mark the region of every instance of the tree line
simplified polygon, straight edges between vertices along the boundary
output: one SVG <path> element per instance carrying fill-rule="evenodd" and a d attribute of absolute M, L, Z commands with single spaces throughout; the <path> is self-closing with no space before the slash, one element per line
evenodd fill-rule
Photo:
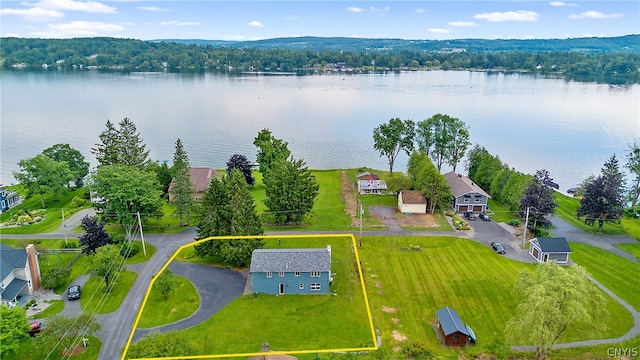
<path fill-rule="evenodd" d="M 275 71 L 304 73 L 332 71 L 340 64 L 340 69 L 356 72 L 365 72 L 438 69 L 447 70 L 468 70 L 522 72 L 560 76 L 577 81 L 593 81 L 616 84 L 630 84 L 640 82 L 640 54 L 620 46 L 618 50 L 598 51 L 584 51 L 552 50 L 538 51 L 521 48 L 495 51 L 477 50 L 472 51 L 432 50 L 404 48 L 397 50 L 393 48 L 350 50 L 321 47 L 312 49 L 278 48 L 259 48 L 250 43 L 238 48 L 217 44 L 189 44 L 170 42 L 156 42 L 126 39 L 104 38 L 49 39 L 3 38 L 3 45 L 0 49 L 0 57 L 3 68 L 23 67 L 40 68 L 44 65 L 64 69 L 94 68 L 133 71 L 210 71 L 232 73 L 251 71 Z"/>

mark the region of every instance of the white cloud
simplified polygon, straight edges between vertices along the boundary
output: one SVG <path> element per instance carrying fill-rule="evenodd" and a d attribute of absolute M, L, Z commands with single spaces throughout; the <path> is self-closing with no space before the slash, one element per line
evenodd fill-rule
<path fill-rule="evenodd" d="M 540 15 L 538 13 L 531 11 L 520 10 L 518 11 L 496 12 L 488 13 L 483 13 L 474 15 L 474 19 L 481 19 L 486 20 L 490 22 L 515 21 L 537 21 Z"/>
<path fill-rule="evenodd" d="M 383 8 L 370 7 L 370 11 L 376 13 L 385 13 L 389 12 L 390 8 L 387 6 Z"/>
<path fill-rule="evenodd" d="M 161 8 L 154 6 L 141 6 L 137 8 L 140 10 L 141 10 L 153 12 L 169 12 L 172 10 L 170 9 Z"/>
<path fill-rule="evenodd" d="M 52 19 L 56 19 L 64 17 L 64 13 L 58 11 L 46 9 L 38 7 L 34 7 L 26 9 L 14 9 L 8 8 L 4 9 L 0 9 L 0 15 L 14 15 L 21 16 L 28 20 L 35 21 L 43 21 Z"/>
<path fill-rule="evenodd" d="M 568 6 L 572 7 L 577 6 L 579 5 L 576 3 L 567 3 L 560 1 L 553 1 L 548 4 L 555 7 L 563 7 Z"/>
<path fill-rule="evenodd" d="M 421 14 L 426 12 L 427 10 L 423 8 L 417 8 L 419 9 L 415 9 L 415 13 L 417 13 Z"/>
<path fill-rule="evenodd" d="M 569 18 L 576 19 L 582 18 L 603 19 L 612 18 L 616 18 L 624 16 L 624 14 L 617 13 L 607 14 L 602 13 L 597 11 L 595 11 L 589 10 L 591 11 L 587 11 L 580 14 L 573 14 L 569 16 Z"/>
<path fill-rule="evenodd" d="M 173 20 L 171 21 L 164 21 L 159 23 L 159 25 L 164 26 L 197 26 L 201 24 L 198 22 L 185 22 Z"/>
<path fill-rule="evenodd" d="M 123 31 L 124 27 L 120 25 L 100 22 L 78 21 L 68 22 L 70 23 L 50 24 L 48 27 L 49 31 L 35 32 L 31 34 L 40 37 L 58 38 L 71 37 L 80 37 L 104 35 L 106 33 L 110 33 Z"/>
<path fill-rule="evenodd" d="M 36 3 L 22 3 L 26 5 L 31 5 L 48 9 L 78 11 L 92 13 L 109 13 L 113 14 L 117 13 L 117 8 L 103 4 L 99 2 L 91 1 L 58 0 L 43 0 Z"/>
<path fill-rule="evenodd" d="M 464 27 L 469 27 L 480 26 L 476 23 L 471 21 L 454 21 L 453 22 L 449 22 L 447 23 L 451 26 Z"/>
<path fill-rule="evenodd" d="M 264 25 L 259 21 L 254 20 L 254 21 L 249 22 L 247 25 L 253 26 L 256 27 L 264 27 Z"/>
<path fill-rule="evenodd" d="M 442 28 L 432 28 L 428 29 L 428 32 L 439 34 L 442 34 L 449 33 L 449 30 Z"/>
<path fill-rule="evenodd" d="M 357 12 L 355 13 L 363 12 L 364 10 L 364 9 L 357 7 L 348 7 L 347 10 L 351 12 Z"/>

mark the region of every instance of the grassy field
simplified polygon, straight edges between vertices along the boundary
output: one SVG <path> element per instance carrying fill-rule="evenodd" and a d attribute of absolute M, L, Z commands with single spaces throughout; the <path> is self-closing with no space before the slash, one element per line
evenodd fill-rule
<path fill-rule="evenodd" d="M 555 192 L 555 199 L 559 205 L 556 210 L 555 215 L 572 225 L 589 233 L 598 233 L 598 227 L 597 223 L 593 226 L 589 226 L 584 223 L 584 218 L 579 219 L 575 216 L 580 206 L 580 203 L 578 199 L 570 197 L 558 192 Z M 602 234 L 626 234 L 627 232 L 621 224 L 610 222 L 605 222 L 602 230 Z"/>
<path fill-rule="evenodd" d="M 81 305 L 84 311 L 100 314 L 105 314 L 110 313 L 118 309 L 137 277 L 137 273 L 126 270 L 120 274 L 116 284 L 109 293 L 104 292 L 104 283 L 101 277 L 92 277 L 87 281 L 82 289 Z"/>
<path fill-rule="evenodd" d="M 413 341 L 419 342 L 443 356 L 452 356 L 451 350 L 440 345 L 436 338 L 432 325 L 435 321 L 435 310 L 448 305 L 457 310 L 463 320 L 473 328 L 479 340 L 479 345 L 463 350 L 468 354 L 485 352 L 487 345 L 495 339 L 501 339 L 506 322 L 515 314 L 517 300 L 511 294 L 516 275 L 522 269 L 533 269 L 534 265 L 521 263 L 497 255 L 485 246 L 469 240 L 447 237 L 371 237 L 366 239 L 365 246 L 361 252 L 368 292 L 376 328 L 381 329 L 384 345 L 394 346 Z M 632 316 L 621 306 L 612 300 L 608 302 L 609 316 L 607 320 L 609 327 L 605 334 L 595 334 L 586 329 L 570 329 L 558 341 L 565 342 L 595 338 L 615 337 L 626 333 L 633 324 Z M 411 245 L 419 245 L 423 251 L 404 251 Z M 603 254 L 595 253 L 596 258 Z"/>
<path fill-rule="evenodd" d="M 636 310 L 640 311 L 640 275 L 640 264 L 632 262 L 628 260 L 586 244 L 576 243 L 570 243 L 572 253 L 569 257 L 576 263 L 586 268 L 589 273 L 597 280 L 610 290 L 633 306 Z M 634 244 L 633 249 L 637 255 L 638 247 Z"/>
<path fill-rule="evenodd" d="M 53 345 L 49 347 L 42 347 L 36 346 L 36 342 L 30 338 L 23 342 L 18 350 L 16 354 L 12 354 L 6 359 L 17 360 L 31 360 L 36 359 L 59 360 L 67 359 L 82 360 L 94 360 L 98 359 L 99 352 L 103 342 L 98 338 L 94 336 L 89 336 L 88 339 L 89 339 L 87 347 L 82 350 L 82 352 L 72 357 L 66 356 L 63 355 L 60 349 L 53 349 Z"/>
<path fill-rule="evenodd" d="M 281 246 L 299 248 L 332 246 L 334 282 L 329 290 L 336 295 L 294 295 L 290 296 L 256 295 L 247 295 L 232 302 L 210 319 L 195 327 L 184 331 L 194 340 L 192 344 L 200 354 L 225 354 L 253 352 L 259 351 L 262 342 L 268 341 L 271 349 L 288 350 L 338 349 L 373 345 L 372 335 L 369 325 L 366 308 L 349 237 L 333 237 L 329 238 L 281 238 Z M 267 239 L 267 247 L 277 247 L 277 239 Z"/>
<path fill-rule="evenodd" d="M 138 324 L 139 328 L 151 328 L 175 322 L 188 317 L 194 313 L 200 307 L 200 298 L 194 285 L 187 279 L 183 277 L 175 275 L 174 278 L 178 284 L 176 288 L 170 293 L 166 300 L 158 290 L 152 289 L 150 293 L 143 313 Z"/>
<path fill-rule="evenodd" d="M 615 246 L 621 249 L 632 254 L 640 261 L 640 243 L 636 244 L 618 244 Z"/>

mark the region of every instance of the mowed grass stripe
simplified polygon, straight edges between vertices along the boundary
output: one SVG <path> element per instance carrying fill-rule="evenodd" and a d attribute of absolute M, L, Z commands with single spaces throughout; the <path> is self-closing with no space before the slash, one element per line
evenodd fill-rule
<path fill-rule="evenodd" d="M 580 243 L 569 243 L 572 250 L 571 259 L 580 265 L 585 267 L 592 276 L 610 290 L 630 304 L 637 310 L 640 311 L 640 272 L 640 264 L 632 262 L 624 258 L 592 246 Z"/>

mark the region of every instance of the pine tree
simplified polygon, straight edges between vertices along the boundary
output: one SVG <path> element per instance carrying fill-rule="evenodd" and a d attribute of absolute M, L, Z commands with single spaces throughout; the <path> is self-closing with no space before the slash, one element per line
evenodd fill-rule
<path fill-rule="evenodd" d="M 180 224 L 183 225 L 183 215 L 187 214 L 187 225 L 190 225 L 190 214 L 193 203 L 194 205 L 193 193 L 193 189 L 190 177 L 189 162 L 188 155 L 184 148 L 180 138 L 176 142 L 172 168 L 173 178 L 171 192 L 173 196 L 172 201 L 180 218 Z"/>
<path fill-rule="evenodd" d="M 299 222 L 307 216 L 312 210 L 318 193 L 319 187 L 303 160 L 296 160 L 292 158 L 289 160 L 280 160 L 271 164 L 271 168 L 264 177 L 263 181 L 266 187 L 266 196 L 264 203 L 275 221 L 281 223 Z"/>
<path fill-rule="evenodd" d="M 100 167 L 101 166 L 106 166 L 119 164 L 119 151 L 120 145 L 119 132 L 109 120 L 106 121 L 106 129 L 99 135 L 100 143 L 96 144 L 96 147 L 91 149 L 91 152 L 95 155 Z"/>
<path fill-rule="evenodd" d="M 228 191 L 224 183 L 219 178 L 212 178 L 210 183 L 205 192 L 201 201 L 201 205 L 196 228 L 198 239 L 202 239 L 214 236 L 223 236 L 231 234 L 231 214 L 229 206 L 230 198 Z M 219 241 L 207 241 L 195 246 L 196 255 L 200 257 L 205 257 L 211 254 L 215 254 L 219 248 Z"/>
<path fill-rule="evenodd" d="M 99 136 L 101 142 L 95 145 L 97 146 L 90 150 L 94 153 L 100 166 L 117 165 L 127 165 L 136 167 L 143 170 L 148 163 L 148 156 L 149 152 L 137 131 L 135 124 L 129 118 L 124 118 L 119 124 L 118 130 L 108 119 L 106 125 L 106 129 Z"/>

